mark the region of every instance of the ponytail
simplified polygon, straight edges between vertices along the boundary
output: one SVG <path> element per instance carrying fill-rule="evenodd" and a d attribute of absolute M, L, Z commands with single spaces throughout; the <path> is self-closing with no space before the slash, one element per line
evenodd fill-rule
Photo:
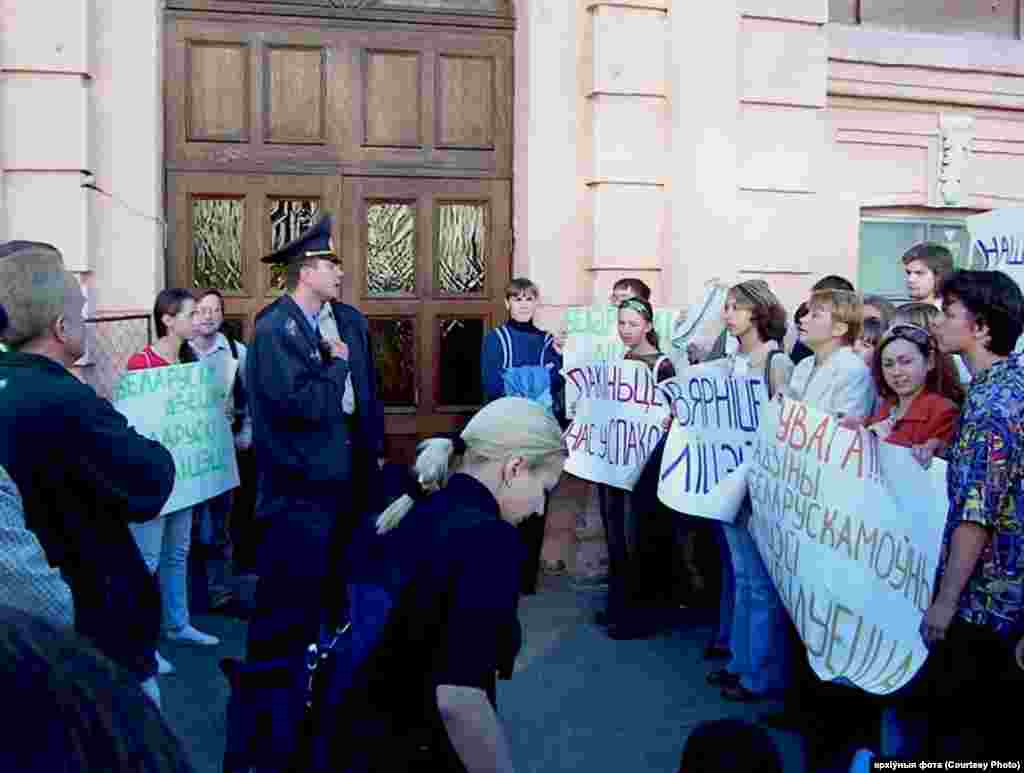
<path fill-rule="evenodd" d="M 460 434 L 425 439 L 417 447 L 417 458 L 413 468 L 421 491 L 425 494 L 433 493 L 447 484 L 452 468 L 452 457 L 464 457 L 470 453 L 474 459 L 497 461 L 520 455 L 531 465 L 553 455 L 564 453 L 560 426 L 540 404 L 520 397 L 505 397 L 491 402 L 474 415 Z M 402 496 L 383 511 L 376 521 L 377 533 L 384 534 L 396 528 L 415 503 L 416 497 L 407 494 Z"/>
<path fill-rule="evenodd" d="M 465 444 L 459 436 L 453 437 L 435 437 L 422 441 L 417 447 L 417 456 L 414 468 L 418 485 L 423 493 L 429 494 L 443 487 L 448 479 L 452 454 L 465 454 Z M 376 521 L 377 533 L 383 534 L 396 528 L 415 503 L 416 499 L 412 495 L 404 494 L 383 511 Z"/>

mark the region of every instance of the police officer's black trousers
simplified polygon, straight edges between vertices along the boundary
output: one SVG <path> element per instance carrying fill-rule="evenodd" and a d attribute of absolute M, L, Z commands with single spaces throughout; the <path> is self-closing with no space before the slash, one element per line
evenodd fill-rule
<path fill-rule="evenodd" d="M 257 564 L 260 577 L 256 592 L 255 607 L 248 629 L 247 659 L 251 660 L 276 658 L 299 653 L 318 636 L 325 609 L 325 585 L 330 563 L 332 529 L 337 518 L 336 501 L 329 506 L 318 507 L 308 503 L 297 503 L 293 509 L 269 517 L 258 552 Z"/>

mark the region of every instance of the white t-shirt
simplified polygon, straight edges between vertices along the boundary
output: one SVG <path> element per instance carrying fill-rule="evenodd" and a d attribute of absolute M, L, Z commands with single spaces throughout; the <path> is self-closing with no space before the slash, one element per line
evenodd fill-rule
<path fill-rule="evenodd" d="M 190 345 L 198 360 L 211 365 L 222 380 L 226 389 L 226 412 L 230 422 L 234 419 L 236 412 L 233 387 L 235 378 L 240 379 L 243 389 L 245 385 L 245 369 L 247 349 L 243 343 L 236 341 L 237 362 L 232 354 L 230 344 L 223 333 L 218 332 L 210 350 L 202 352 L 196 347 L 194 341 L 189 341 Z M 252 418 L 247 410 L 242 409 L 240 413 L 242 422 L 239 434 L 245 443 L 251 442 L 252 428 Z"/>

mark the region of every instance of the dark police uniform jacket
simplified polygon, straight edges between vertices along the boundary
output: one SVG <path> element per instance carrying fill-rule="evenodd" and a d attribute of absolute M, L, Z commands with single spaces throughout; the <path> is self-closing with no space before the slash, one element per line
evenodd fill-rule
<path fill-rule="evenodd" d="M 339 302 L 333 302 L 331 306 L 340 335 L 349 348 L 349 369 L 355 396 L 357 436 L 353 438 L 355 451 L 366 458 L 359 460 L 361 465 L 371 470 L 376 470 L 376 460 L 386 455 L 383 405 L 378 394 L 378 379 L 370 341 L 367 318 L 353 306 Z"/>
<path fill-rule="evenodd" d="M 176 473 L 172 456 L 161 444 L 139 435 L 113 406 L 57 363 L 36 354 L 0 353 L 0 464 L 6 468 L 23 496 L 27 526 L 37 534 L 50 564 L 59 569 L 72 591 L 75 609 L 75 627 L 103 653 L 142 680 L 156 673 L 154 653 L 160 627 L 160 599 L 155 577 L 149 572 L 127 524 L 156 518 L 171 493 Z"/>
<path fill-rule="evenodd" d="M 247 382 L 253 423 L 253 443 L 258 481 L 256 516 L 266 517 L 290 510 L 297 501 L 337 501 L 341 494 L 337 486 L 350 482 L 352 469 L 352 445 L 343 411 L 342 399 L 350 366 L 346 360 L 326 357 L 321 351 L 318 338 L 301 309 L 289 295 L 284 295 L 263 310 L 257 318 L 255 334 L 247 356 Z"/>

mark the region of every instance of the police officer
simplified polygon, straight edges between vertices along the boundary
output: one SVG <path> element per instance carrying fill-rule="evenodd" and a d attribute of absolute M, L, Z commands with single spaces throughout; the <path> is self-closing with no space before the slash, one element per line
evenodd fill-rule
<path fill-rule="evenodd" d="M 343 340 L 323 338 L 318 323 L 324 304 L 338 299 L 343 275 L 331 237 L 333 219 L 325 213 L 306 233 L 263 259 L 264 263 L 286 265 L 286 293 L 259 313 L 246 366 L 252 416 L 257 485 L 256 517 L 265 523 L 257 560 L 260 579 L 249 631 L 248 658 L 269 658 L 294 653 L 316 638 L 324 607 L 324 581 L 330 559 L 332 537 L 341 545 L 356 516 L 348 506 L 353 467 L 352 439 L 344 411 L 347 390 L 352 390 L 349 348 Z"/>

